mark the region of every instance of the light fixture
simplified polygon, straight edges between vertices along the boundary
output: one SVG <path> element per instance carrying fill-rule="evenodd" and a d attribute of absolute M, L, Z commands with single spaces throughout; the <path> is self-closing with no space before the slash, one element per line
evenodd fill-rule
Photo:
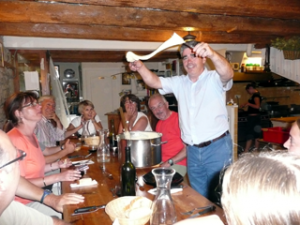
<path fill-rule="evenodd" d="M 188 31 L 188 35 L 187 35 L 182 38 L 186 41 L 185 42 L 191 41 L 195 41 L 196 38 L 197 37 L 191 34 L 190 35 L 190 31 Z"/>

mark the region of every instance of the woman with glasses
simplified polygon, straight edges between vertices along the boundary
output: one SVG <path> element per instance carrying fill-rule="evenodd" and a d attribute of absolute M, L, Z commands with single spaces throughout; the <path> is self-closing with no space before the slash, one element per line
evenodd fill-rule
<path fill-rule="evenodd" d="M 94 108 L 94 104 L 90 101 L 89 100 L 85 100 L 80 102 L 78 106 L 78 110 L 81 115 L 80 117 L 77 117 L 72 120 L 67 130 L 73 130 L 79 126 L 83 126 L 83 128 L 79 129 L 77 132 L 82 136 L 84 131 L 86 133 L 83 135 L 91 135 L 96 133 L 96 131 L 101 130 L 103 129 L 100 118 L 97 114 Z"/>
<path fill-rule="evenodd" d="M 7 99 L 4 105 L 4 110 L 7 118 L 13 124 L 14 128 L 7 133 L 13 144 L 16 148 L 25 152 L 27 156 L 20 163 L 20 169 L 21 175 L 32 183 L 39 187 L 44 187 L 62 181 L 73 181 L 81 178 L 80 171 L 68 170 L 64 172 L 47 176 L 43 175 L 47 172 L 61 168 L 66 168 L 73 164 L 69 161 L 59 161 L 52 163 L 46 164 L 45 158 L 41 150 L 37 139 L 34 132 L 37 122 L 42 118 L 41 107 L 38 103 L 36 94 L 32 92 L 20 92 L 13 95 Z M 30 206 L 36 203 L 26 199 L 24 199 L 16 196 L 16 200 L 22 203 Z"/>
<path fill-rule="evenodd" d="M 152 131 L 152 129 L 149 121 L 147 116 L 144 113 L 140 112 L 140 101 L 138 97 L 132 94 L 127 94 L 122 97 L 120 103 L 122 108 L 124 112 L 125 121 L 126 121 L 129 131 Z M 123 126 L 121 122 L 120 121 L 118 133 L 122 133 L 123 131 Z"/>

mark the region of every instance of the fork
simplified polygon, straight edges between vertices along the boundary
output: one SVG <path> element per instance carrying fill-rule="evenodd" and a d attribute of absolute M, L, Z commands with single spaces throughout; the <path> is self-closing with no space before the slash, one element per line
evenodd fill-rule
<path fill-rule="evenodd" d="M 208 205 L 210 206 L 201 207 L 197 207 L 189 211 L 181 213 L 183 215 L 189 215 L 193 214 L 193 212 L 197 210 L 210 208 L 212 205 Z"/>

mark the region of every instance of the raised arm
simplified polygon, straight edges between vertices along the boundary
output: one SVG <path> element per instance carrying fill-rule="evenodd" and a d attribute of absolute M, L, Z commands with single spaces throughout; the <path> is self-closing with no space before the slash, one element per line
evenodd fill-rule
<path fill-rule="evenodd" d="M 154 73 L 149 70 L 140 60 L 136 61 L 131 63 L 129 63 L 129 68 L 133 71 L 137 71 L 141 76 L 146 84 L 151 87 L 156 89 L 160 89 L 161 87 L 161 82 L 158 76 Z"/>
<path fill-rule="evenodd" d="M 231 66 L 225 58 L 215 51 L 206 43 L 200 43 L 195 46 L 193 50 L 197 56 L 201 57 L 206 58 L 206 57 L 211 59 L 217 71 L 221 78 L 222 83 L 225 84 L 231 79 L 233 78 L 234 73 L 232 68 L 231 67 Z"/>

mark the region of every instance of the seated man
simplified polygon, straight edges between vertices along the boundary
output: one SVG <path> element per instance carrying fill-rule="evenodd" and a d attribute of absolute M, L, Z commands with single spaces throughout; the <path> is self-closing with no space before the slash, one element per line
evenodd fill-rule
<path fill-rule="evenodd" d="M 74 151 L 75 146 L 67 140 L 64 146 L 56 146 L 56 142 L 64 140 L 67 137 L 71 135 L 81 129 L 82 125 L 81 125 L 74 129 L 69 131 L 65 131 L 61 122 L 55 112 L 55 98 L 50 95 L 46 95 L 39 98 L 39 103 L 41 104 L 43 117 L 37 124 L 35 132 L 44 155 L 47 163 L 51 163 L 61 158 Z"/>
<path fill-rule="evenodd" d="M 0 197 L 1 201 L 0 208 L 0 225 L 12 225 L 10 224 L 26 225 L 38 224 L 43 225 L 62 225 L 67 223 L 54 217 L 50 217 L 20 203 L 13 200 L 15 195 L 41 202 L 47 204 L 51 207 L 61 212 L 63 210 L 62 206 L 66 204 L 77 204 L 84 201 L 84 197 L 76 194 L 65 194 L 60 196 L 56 196 L 48 193 L 42 189 L 37 187 L 23 178 L 20 178 L 20 174 L 18 161 L 24 159 L 25 155 L 15 149 L 8 137 L 3 131 L 0 131 Z"/>
<path fill-rule="evenodd" d="M 169 106 L 167 101 L 162 95 L 158 94 L 154 94 L 149 98 L 148 105 L 150 109 L 153 113 L 159 120 L 156 126 L 156 131 L 163 134 L 162 138 L 162 142 L 167 141 L 167 143 L 161 145 L 162 151 L 162 157 L 163 163 L 160 165 L 163 167 L 168 167 L 170 166 L 183 176 L 185 176 L 186 172 L 186 148 L 185 144 L 181 141 L 181 134 L 179 126 L 178 115 L 176 112 L 169 110 L 168 106 Z"/>

